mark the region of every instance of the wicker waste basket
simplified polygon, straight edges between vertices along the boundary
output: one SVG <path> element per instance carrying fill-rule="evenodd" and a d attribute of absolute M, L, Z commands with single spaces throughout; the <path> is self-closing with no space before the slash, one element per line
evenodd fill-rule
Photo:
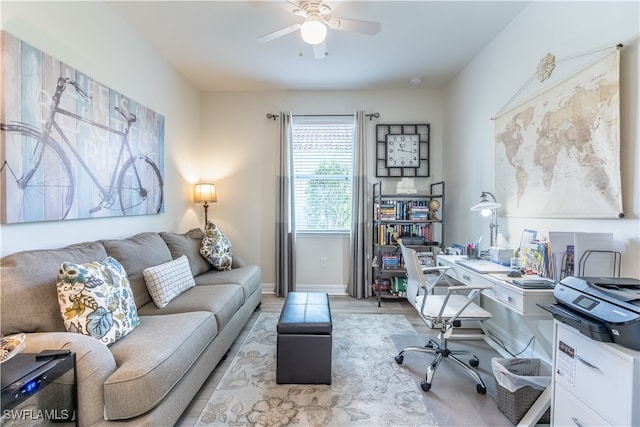
<path fill-rule="evenodd" d="M 492 368 L 496 383 L 498 408 L 513 424 L 517 425 L 551 381 L 551 374 L 549 368 L 538 359 L 515 358 L 511 359 L 492 358 Z M 542 416 L 538 422 L 544 424 L 550 424 L 550 410 L 548 409 Z"/>

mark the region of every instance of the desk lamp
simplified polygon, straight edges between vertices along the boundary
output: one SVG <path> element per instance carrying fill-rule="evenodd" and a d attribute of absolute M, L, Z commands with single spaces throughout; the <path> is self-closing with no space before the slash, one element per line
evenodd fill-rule
<path fill-rule="evenodd" d="M 194 192 L 194 203 L 203 203 L 205 214 L 205 228 L 208 221 L 207 215 L 208 207 L 209 207 L 208 202 L 217 202 L 217 197 L 216 192 L 215 185 L 210 183 L 200 183 L 195 185 Z"/>
<path fill-rule="evenodd" d="M 497 213 L 497 209 L 502 205 L 497 203 L 497 201 L 495 197 L 492 193 L 483 191 L 481 194 L 481 200 L 478 204 L 471 207 L 471 211 L 480 211 L 482 216 L 490 216 L 490 222 L 489 226 L 490 230 L 490 246 L 493 247 L 494 243 L 497 239 L 498 230 Z M 493 203 L 487 199 L 489 195 L 493 199 Z"/>

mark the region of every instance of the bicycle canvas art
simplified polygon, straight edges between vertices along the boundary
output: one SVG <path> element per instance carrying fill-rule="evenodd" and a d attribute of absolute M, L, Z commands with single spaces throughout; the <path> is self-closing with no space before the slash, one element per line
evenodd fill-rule
<path fill-rule="evenodd" d="M 0 105 L 0 178 L 1 220 L 2 224 L 42 221 L 133 215 L 157 214 L 164 211 L 163 195 L 164 179 L 164 116 L 155 112 L 2 30 L 0 37 L 2 60 L 0 67 L 0 81 L 2 97 Z"/>

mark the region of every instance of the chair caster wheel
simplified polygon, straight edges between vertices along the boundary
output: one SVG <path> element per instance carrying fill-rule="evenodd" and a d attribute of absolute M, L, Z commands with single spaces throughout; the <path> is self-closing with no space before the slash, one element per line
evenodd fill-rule
<path fill-rule="evenodd" d="M 479 360 L 476 358 L 469 360 L 469 365 L 474 368 L 479 366 Z"/>
<path fill-rule="evenodd" d="M 479 394 L 486 394 L 487 390 L 486 387 L 481 385 L 482 384 L 477 384 L 476 389 Z"/>
<path fill-rule="evenodd" d="M 426 382 L 427 381 L 422 381 L 421 384 L 421 388 L 424 392 L 428 392 L 430 390 L 431 386 L 432 385 Z"/>
<path fill-rule="evenodd" d="M 399 355 L 395 356 L 395 362 L 400 365 L 401 364 L 403 363 L 404 357 L 403 355 Z"/>

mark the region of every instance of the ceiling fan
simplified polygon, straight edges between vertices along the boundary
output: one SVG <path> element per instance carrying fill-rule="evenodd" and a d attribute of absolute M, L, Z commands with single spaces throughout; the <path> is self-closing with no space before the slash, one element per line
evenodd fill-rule
<path fill-rule="evenodd" d="M 287 0 L 285 3 L 290 11 L 299 16 L 304 18 L 303 23 L 297 23 L 273 32 L 267 34 L 258 38 L 257 42 L 267 42 L 299 30 L 304 41 L 313 46 L 315 58 L 319 59 L 323 58 L 327 55 L 326 38 L 328 28 L 343 31 L 354 32 L 367 35 L 375 35 L 381 30 L 381 24 L 376 22 L 348 19 L 328 16 L 332 11 L 331 6 L 325 0 L 303 0 L 299 1 Z"/>

